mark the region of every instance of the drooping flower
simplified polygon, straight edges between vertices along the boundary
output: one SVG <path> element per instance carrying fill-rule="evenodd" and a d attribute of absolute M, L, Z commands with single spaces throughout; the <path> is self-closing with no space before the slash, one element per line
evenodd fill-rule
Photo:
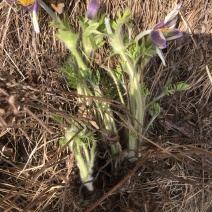
<path fill-rule="evenodd" d="M 91 0 L 89 5 L 88 8 L 87 13 L 86 14 L 87 18 L 91 19 L 91 20 L 95 18 L 95 16 L 96 16 L 99 9 L 100 5 L 98 0 Z"/>
<path fill-rule="evenodd" d="M 174 28 L 176 24 L 177 20 L 177 16 L 182 4 L 183 3 L 179 3 L 173 10 L 173 11 L 168 14 L 163 21 L 157 24 L 151 31 L 150 35 L 154 46 L 155 46 L 157 54 L 158 54 L 162 61 L 165 66 L 165 60 L 163 54 L 161 50 L 162 49 L 166 48 L 166 41 L 169 41 L 174 39 L 179 38 L 183 36 L 183 33 L 178 30 L 179 29 Z"/>
<path fill-rule="evenodd" d="M 37 14 L 38 8 L 38 4 L 37 0 L 5 0 L 9 2 L 14 2 L 19 4 L 23 6 L 24 11 L 29 11 L 31 14 L 31 16 L 33 24 L 34 29 L 36 33 L 39 33 L 40 32 L 39 27 Z"/>

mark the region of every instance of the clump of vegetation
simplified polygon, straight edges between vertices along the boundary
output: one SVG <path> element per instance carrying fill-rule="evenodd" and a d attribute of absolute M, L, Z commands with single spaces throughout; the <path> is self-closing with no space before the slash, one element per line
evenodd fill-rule
<path fill-rule="evenodd" d="M 149 135 L 161 130 L 160 125 L 162 116 L 164 124 L 190 138 L 192 133 L 185 123 L 174 124 L 165 113 L 168 107 L 173 111 L 171 98 L 184 99 L 186 92 L 190 87 L 191 81 L 182 82 L 186 77 L 178 77 L 170 71 L 162 80 L 160 70 L 168 64 L 167 70 L 170 70 L 169 63 L 164 55 L 170 41 L 174 40 L 179 51 L 185 44 L 175 40 L 183 36 L 182 32 L 176 28 L 179 11 L 182 5 L 180 2 L 160 23 L 154 25 L 147 30 L 138 30 L 132 21 L 133 12 L 128 9 L 123 11 L 118 10 L 113 18 L 99 12 L 100 6 L 99 1 L 91 0 L 85 16 L 78 16 L 75 24 L 79 24 L 79 28 L 71 27 L 68 14 L 62 18 L 57 15 L 41 0 L 21 1 L 13 1 L 20 4 L 31 18 L 35 32 L 33 39 L 33 51 L 29 48 L 34 56 L 31 65 L 35 65 L 42 74 L 35 80 L 33 73 L 27 77 L 18 70 L 23 78 L 22 84 L 5 84 L 10 87 L 8 94 L 6 88 L 2 90 L 4 105 L 9 104 L 9 110 L 3 110 L 1 105 L 0 120 L 7 134 L 13 126 L 3 119 L 11 111 L 13 116 L 18 118 L 24 113 L 26 117 L 19 122 L 19 128 L 20 136 L 25 135 L 30 145 L 24 143 L 24 148 L 28 153 L 23 167 L 15 166 L 19 171 L 17 179 L 21 176 L 20 185 L 22 192 L 31 189 L 32 195 L 24 194 L 18 193 L 13 202 L 19 199 L 18 207 L 27 210 L 37 207 L 41 210 L 48 205 L 47 197 L 53 195 L 51 199 L 57 200 L 58 196 L 53 196 L 62 190 L 66 195 L 70 179 L 77 183 L 80 199 L 83 199 L 81 183 L 91 192 L 98 188 L 97 180 L 105 167 L 111 164 L 112 168 L 107 174 L 116 178 L 117 172 L 124 173 L 136 162 L 135 168 L 109 192 L 101 200 L 105 199 L 118 188 L 122 187 L 121 192 L 128 192 L 131 185 L 127 188 L 122 185 L 131 177 L 137 192 L 141 189 L 141 183 L 147 185 L 155 198 L 154 202 L 158 202 L 161 198 L 155 184 L 151 184 L 151 178 L 159 183 L 164 173 L 155 163 L 163 164 L 162 170 L 179 170 L 181 165 L 172 161 L 182 162 L 193 157 L 189 151 L 194 151 L 198 155 L 204 153 L 209 156 L 209 152 L 202 150 L 202 145 L 194 146 L 185 142 L 183 146 L 179 145 L 173 145 L 169 140 L 165 143 L 160 135 L 160 141 L 154 142 L 149 139 Z M 50 86 L 45 75 L 39 65 L 39 60 L 45 61 L 45 56 L 36 56 L 36 40 L 43 32 L 42 19 L 38 13 L 38 6 L 42 7 L 53 20 L 47 30 L 53 30 L 55 37 L 65 45 L 69 52 L 69 58 L 59 57 L 62 61 L 66 60 L 58 69 L 57 76 L 62 76 L 63 83 L 67 85 L 67 91 L 62 94 L 61 87 L 57 91 L 53 90 L 57 85 L 52 82 Z M 44 82 L 46 87 L 37 90 L 24 84 L 28 79 L 32 79 L 30 83 L 35 81 Z M 28 115 L 35 120 L 39 127 L 22 130 L 21 126 L 30 126 Z M 7 164 L 10 157 L 6 152 L 14 148 L 3 146 L 2 151 L 2 157 Z M 135 173 L 147 159 L 148 165 L 140 178 Z M 99 160 L 101 151 L 107 152 L 110 159 L 105 159 L 105 155 L 100 157 L 107 160 L 101 168 Z M 11 195 L 4 195 L 2 200 L 7 206 L 2 206 L 8 210 L 14 205 L 8 205 Z M 36 180 L 51 182 L 55 182 L 48 187 L 42 188 L 42 184 L 35 185 Z M 73 157 L 79 171 L 70 178 L 73 167 Z M 36 206 L 36 201 L 43 195 L 45 205 Z M 24 182 L 24 173 L 34 173 L 31 179 Z M 152 208 L 158 208 L 169 209 L 166 205 L 161 206 L 162 202 L 156 206 L 152 203 Z M 47 155 L 47 144 L 50 152 L 58 152 L 49 159 Z M 167 191 L 170 198 L 175 197 L 178 193 L 174 195 L 170 186 Z M 162 62 L 160 69 L 155 62 L 158 55 Z M 65 211 L 65 196 L 62 196 L 62 210 Z M 4 188 L 1 192 L 10 191 L 7 187 L 8 183 L 3 183 Z M 18 95 L 11 91 L 13 87 L 22 92 Z M 146 151 L 146 143 L 153 144 L 156 150 L 151 146 L 147 147 L 152 151 Z M 39 159 L 41 154 L 40 149 L 44 149 L 43 160 Z M 5 76 L 1 75 L 0 84 L 4 84 Z M 26 88 L 30 88 L 30 95 L 24 94 Z M 52 171 L 53 175 L 47 174 L 48 170 L 56 166 Z M 157 70 L 155 75 L 146 70 Z M 122 167 L 119 166 L 127 161 L 128 166 Z M 104 56 L 99 61 L 99 55 L 104 52 Z M 169 46 L 169 52 L 177 51 Z M 10 134 L 17 137 L 17 131 Z M 33 137 L 37 138 L 36 142 L 31 142 Z M 26 168 L 32 165 L 32 160 L 35 168 Z M 36 190 L 41 191 L 40 195 L 36 195 Z M 12 197 L 17 192 L 14 187 Z M 136 195 L 132 203 L 136 205 Z M 187 183 L 198 185 L 188 180 Z M 162 181 L 160 185 L 167 187 Z M 61 145 L 57 151 L 56 145 Z M 93 205 L 98 206 L 100 201 Z M 65 157 L 67 162 L 64 167 Z M 207 67 L 207 73 L 211 73 Z M 60 185 L 54 187 L 55 183 Z M 45 129 L 43 134 L 41 129 Z M 186 154 L 181 154 L 182 150 Z M 173 175 L 169 175 L 170 180 Z M 52 180 L 47 180 L 49 176 Z M 112 185 L 107 185 L 109 189 Z M 159 87 L 154 86 L 158 83 Z M 30 188 L 34 185 L 35 189 Z M 53 146 L 51 141 L 55 142 Z"/>
<path fill-rule="evenodd" d="M 55 16 L 43 2 L 39 1 L 43 7 L 52 17 L 56 21 L 52 24 L 58 28 L 56 35 L 66 46 L 69 50 L 71 54 L 69 62 L 63 67 L 63 71 L 71 88 L 76 89 L 79 95 L 102 98 L 107 98 L 110 100 L 115 100 L 128 109 L 129 113 L 125 118 L 127 127 L 124 129 L 126 137 L 121 138 L 126 142 L 128 147 L 125 151 L 124 157 L 120 156 L 122 158 L 129 158 L 130 161 L 135 161 L 141 156 L 140 152 L 142 147 L 143 137 L 155 119 L 160 113 L 160 107 L 157 101 L 164 96 L 172 94 L 176 91 L 181 91 L 189 89 L 189 85 L 181 82 L 171 85 L 171 79 L 168 80 L 160 94 L 150 101 L 148 97 L 151 93 L 144 80 L 144 76 L 143 69 L 153 56 L 158 54 L 165 66 L 165 60 L 162 51 L 166 46 L 167 41 L 182 37 L 182 33 L 175 28 L 178 13 L 181 7 L 181 3 L 158 24 L 150 30 L 140 32 L 134 39 L 132 36 L 131 13 L 127 9 L 122 15 L 119 9 L 116 20 L 111 20 L 103 15 L 97 15 L 99 7 L 98 1 L 90 1 L 86 17 L 80 17 L 80 24 L 81 30 L 76 33 L 69 27 L 68 20 L 60 21 Z M 103 135 L 96 137 L 95 132 L 91 132 L 86 125 L 80 126 L 74 122 L 71 126 L 67 127 L 65 139 L 68 141 L 73 138 L 70 149 L 74 152 L 80 172 L 81 180 L 89 190 L 93 190 L 93 186 L 90 185 L 92 179 L 92 169 L 94 164 L 96 141 L 104 142 Z M 122 154 L 122 148 L 119 139 L 118 127 L 112 110 L 110 104 L 104 102 L 98 99 L 89 102 L 86 97 L 77 99 L 87 107 L 92 110 L 93 122 L 98 130 L 106 132 L 106 139 L 112 133 L 116 138 L 111 145 L 111 155 Z M 113 68 L 109 67 L 105 68 L 105 76 L 101 76 L 101 70 L 94 68 L 96 51 L 101 49 L 105 44 L 109 44 L 107 51 L 109 57 L 117 57 L 117 61 Z M 147 113 L 151 114 L 152 117 L 149 123 L 145 126 L 144 121 Z M 103 90 L 100 85 L 105 85 L 104 77 L 111 79 L 110 86 L 104 86 Z M 83 130 L 78 135 L 74 136 L 79 129 Z M 87 115 L 83 114 L 86 119 Z M 128 85 L 126 83 L 127 79 Z"/>

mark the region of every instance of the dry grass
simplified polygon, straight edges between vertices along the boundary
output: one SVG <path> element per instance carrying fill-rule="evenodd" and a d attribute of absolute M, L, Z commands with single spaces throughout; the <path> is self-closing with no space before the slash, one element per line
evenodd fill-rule
<path fill-rule="evenodd" d="M 111 173 L 108 168 L 103 169 L 95 182 L 96 190 L 94 194 L 89 194 L 83 191 L 81 197 L 79 193 L 80 183 L 77 170 L 74 164 L 73 156 L 66 147 L 59 147 L 59 138 L 63 136 L 64 126 L 58 124 L 52 117 L 56 115 L 63 118 L 67 124 L 74 119 L 81 119 L 74 116 L 76 93 L 68 88 L 64 77 L 60 69 L 63 63 L 67 58 L 67 51 L 63 45 L 54 38 L 55 29 L 48 26 L 50 19 L 42 10 L 39 15 L 41 32 L 38 36 L 33 32 L 29 15 L 23 15 L 21 8 L 2 2 L 0 6 L 0 105 L 0 148 L 1 152 L 0 161 L 0 208 L 5 211 L 83 211 L 90 206 L 124 177 L 132 168 L 132 164 L 124 163 L 119 173 Z M 209 1 L 201 0 L 197 1 L 185 0 L 183 6 L 179 28 L 186 33 L 183 38 L 169 44 L 166 57 L 168 67 L 162 67 L 158 59 L 154 58 L 145 71 L 147 79 L 155 96 L 169 76 L 175 81 L 185 81 L 193 87 L 190 91 L 171 96 L 161 101 L 163 112 L 150 131 L 147 141 L 152 144 L 147 147 L 152 150 L 142 167 L 110 196 L 107 200 L 97 207 L 96 211 L 183 211 L 212 211 L 212 203 L 211 199 L 212 191 L 212 156 L 211 152 L 212 126 L 211 94 L 212 88 L 210 78 L 205 66 L 211 73 L 212 67 L 212 56 L 211 21 L 210 17 L 212 10 Z M 129 8 L 133 12 L 135 31 L 146 29 L 153 26 L 169 12 L 176 2 L 163 0 L 145 1 L 139 0 L 131 1 L 116 0 L 112 1 L 104 0 L 101 9 L 112 17 L 115 17 L 118 8 L 124 9 Z M 64 1 L 66 5 L 65 9 L 70 18 L 70 22 L 73 27 L 78 28 L 77 15 L 85 13 L 87 4 L 83 1 Z M 105 164 L 99 158 L 103 153 L 101 149 L 97 157 L 100 161 L 96 165 L 97 169 Z M 103 55 L 99 54 L 99 61 L 105 61 Z"/>

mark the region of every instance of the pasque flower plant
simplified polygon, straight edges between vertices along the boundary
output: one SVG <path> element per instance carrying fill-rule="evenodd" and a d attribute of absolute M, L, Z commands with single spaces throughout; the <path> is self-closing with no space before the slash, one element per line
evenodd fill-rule
<path fill-rule="evenodd" d="M 160 107 L 157 101 L 164 96 L 174 93 L 175 91 L 186 90 L 190 86 L 181 82 L 171 85 L 171 80 L 168 80 L 161 94 L 151 101 L 147 102 L 150 92 L 144 82 L 142 69 L 146 64 L 154 55 L 158 54 L 165 66 L 165 60 L 161 50 L 167 47 L 166 42 L 180 37 L 184 34 L 175 28 L 177 20 L 177 15 L 182 4 L 180 4 L 170 13 L 166 16 L 164 20 L 155 26 L 153 29 L 142 32 L 133 39 L 131 35 L 131 23 L 130 25 L 131 15 L 128 9 L 122 14 L 118 10 L 118 17 L 116 21 L 111 20 L 102 16 L 99 19 L 96 15 L 99 8 L 99 1 L 91 1 L 85 18 L 80 18 L 82 31 L 81 42 L 84 52 L 82 53 L 77 46 L 79 39 L 78 34 L 74 33 L 69 29 L 65 29 L 59 26 L 57 37 L 65 43 L 76 60 L 78 65 L 78 71 L 70 65 L 64 69 L 71 84 L 76 83 L 79 75 L 80 80 L 76 87 L 79 94 L 100 97 L 104 97 L 104 93 L 100 88 L 99 84 L 105 80 L 101 78 L 98 70 L 91 70 L 91 64 L 93 63 L 95 50 L 101 47 L 106 40 L 103 38 L 107 38 L 111 47 L 111 54 L 119 56 L 115 69 L 104 68 L 113 81 L 113 85 L 116 89 L 117 95 L 121 103 L 127 107 L 130 113 L 128 120 L 125 124 L 128 136 L 125 138 L 128 143 L 128 150 L 124 153 L 131 161 L 135 161 L 140 156 L 139 152 L 142 146 L 143 140 L 142 136 L 146 132 L 160 112 Z M 94 112 L 98 126 L 104 126 L 105 129 L 118 134 L 117 128 L 113 114 L 110 109 L 110 105 L 98 101 L 94 101 L 99 111 Z M 116 144 L 111 146 L 112 154 L 121 153 L 121 146 L 117 137 Z M 144 126 L 145 117 L 148 112 L 152 115 L 152 118 L 146 126 Z M 125 84 L 126 73 L 129 79 L 129 87 Z M 145 35 L 149 38 L 140 41 Z M 109 88 L 106 96 L 110 95 Z M 84 53 L 87 57 L 82 57 Z M 128 94 L 126 99 L 126 93 Z"/>
<path fill-rule="evenodd" d="M 149 30 L 140 32 L 134 39 L 132 36 L 131 14 L 128 9 L 122 14 L 119 9 L 116 20 L 111 20 L 103 15 L 98 16 L 98 12 L 100 5 L 99 0 L 91 0 L 86 13 L 85 17 L 80 17 L 80 24 L 81 28 L 80 32 L 75 32 L 70 28 L 67 17 L 63 22 L 40 0 L 35 1 L 31 0 L 32 5 L 37 1 L 55 21 L 52 25 L 58 28 L 56 35 L 58 39 L 64 43 L 71 53 L 70 60 L 66 63 L 62 69 L 70 86 L 76 89 L 79 95 L 78 102 L 85 105 L 91 111 L 93 119 L 87 122 L 68 124 L 65 130 L 65 142 L 73 138 L 70 147 L 71 151 L 74 151 L 76 160 L 80 171 L 80 176 L 82 181 L 89 190 L 93 190 L 92 178 L 95 156 L 96 142 L 103 142 L 109 140 L 109 134 L 115 135 L 115 140 L 110 146 L 112 155 L 122 154 L 122 149 L 119 138 L 119 133 L 117 129 L 121 125 L 116 123 L 109 101 L 103 101 L 102 99 L 109 98 L 118 102 L 128 109 L 122 128 L 126 131 L 124 141 L 128 143 L 128 147 L 125 151 L 124 157 L 128 157 L 129 161 L 135 161 L 141 155 L 140 150 L 143 144 L 143 136 L 152 124 L 155 119 L 160 113 L 160 106 L 157 101 L 166 95 L 174 94 L 174 92 L 188 89 L 190 85 L 180 82 L 172 85 L 171 80 L 167 78 L 167 82 L 159 95 L 153 99 L 149 99 L 150 92 L 145 83 L 143 69 L 153 56 L 158 55 L 165 66 L 165 59 L 163 55 L 162 50 L 167 47 L 167 41 L 173 40 L 182 36 L 182 32 L 175 28 L 177 21 L 177 15 L 181 7 L 181 3 L 176 6 L 173 11 L 166 16 L 165 19 Z M 115 67 L 101 67 L 101 71 L 97 68 L 93 68 L 95 63 L 95 53 L 97 49 L 101 49 L 106 42 L 107 44 L 109 57 L 117 56 Z M 105 79 L 101 77 L 101 73 L 104 69 L 110 81 L 106 86 Z M 148 124 L 144 125 L 146 114 L 150 114 L 152 116 Z M 86 96 L 90 98 L 95 97 L 91 102 Z M 102 136 L 97 136 L 96 130 Z M 86 118 L 86 112 L 82 115 Z M 104 89 L 100 88 L 105 84 Z M 127 85 L 126 78 L 129 83 Z"/>
<path fill-rule="evenodd" d="M 117 19 L 114 21 L 102 16 L 98 18 L 97 14 L 99 7 L 99 2 L 95 0 L 91 1 L 85 18 L 81 17 L 80 22 L 82 32 L 81 36 L 70 29 L 68 25 L 61 24 L 57 25 L 58 29 L 57 37 L 66 44 L 75 59 L 76 63 L 74 63 L 72 58 L 70 63 L 64 67 L 64 71 L 70 84 L 77 89 L 79 94 L 98 97 L 110 96 L 113 100 L 114 93 L 110 93 L 110 87 L 104 87 L 104 89 L 109 91 L 103 92 L 100 88 L 100 84 L 104 84 L 104 79 L 100 77 L 99 70 L 92 69 L 92 65 L 95 58 L 95 51 L 103 46 L 104 42 L 108 41 L 111 47 L 110 54 L 119 56 L 115 69 L 109 67 L 104 69 L 113 82 L 113 87 L 115 88 L 118 99 L 124 106 L 128 108 L 130 115 L 125 115 L 128 121 L 124 123 L 126 127 L 126 135 L 125 139 L 128 144 L 128 148 L 125 152 L 125 157 L 128 157 L 130 161 L 135 161 L 140 156 L 140 152 L 143 142 L 143 136 L 160 112 L 159 99 L 166 95 L 170 95 L 176 91 L 185 90 L 190 86 L 181 82 L 172 85 L 170 80 L 168 79 L 160 95 L 148 102 L 148 96 L 150 92 L 145 84 L 143 74 L 143 68 L 152 57 L 158 54 L 165 66 L 165 60 L 161 50 L 167 47 L 165 42 L 181 37 L 182 33 L 178 30 L 174 28 L 177 20 L 177 15 L 182 4 L 180 4 L 170 13 L 168 14 L 162 22 L 156 25 L 153 29 L 142 32 L 133 39 L 131 35 L 132 28 L 130 23 L 131 17 L 129 9 L 122 14 L 118 10 Z M 118 135 L 117 126 L 109 104 L 95 99 L 94 103 L 99 110 L 94 110 L 95 123 L 97 123 L 97 129 L 101 132 L 111 132 L 116 135 Z M 118 154 L 122 154 L 122 149 L 117 136 L 116 142 L 110 146 L 112 155 Z M 84 172 L 81 167 L 88 167 L 85 160 L 78 153 L 76 159 L 80 163 L 84 163 L 84 165 L 78 165 L 80 172 Z M 82 175 L 87 177 L 81 177 L 83 183 L 92 179 L 92 169 L 88 168 L 87 173 Z M 86 160 L 92 162 L 90 167 L 93 167 L 95 150 L 93 145 L 90 151 L 92 160 Z M 144 121 L 147 113 L 151 114 L 152 118 L 146 126 L 144 126 Z M 126 74 L 129 81 L 129 86 L 125 84 Z M 80 151 L 88 151 L 87 147 L 84 146 Z M 93 107 L 88 103 L 86 103 L 88 107 Z M 104 135 L 100 139 L 104 141 Z M 147 38 L 141 40 L 145 35 Z M 83 131 L 87 133 L 84 127 Z M 87 189 L 93 188 L 92 186 Z"/>

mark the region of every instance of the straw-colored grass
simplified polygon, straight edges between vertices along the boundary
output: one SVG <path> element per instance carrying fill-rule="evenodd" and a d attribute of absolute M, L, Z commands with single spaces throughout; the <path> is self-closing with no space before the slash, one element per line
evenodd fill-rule
<path fill-rule="evenodd" d="M 80 188 L 79 174 L 74 162 L 73 155 L 66 146 L 60 147 L 59 140 L 64 134 L 64 126 L 58 124 L 52 117 L 56 116 L 61 117 L 69 124 L 73 120 L 84 121 L 83 117 L 76 117 L 74 112 L 77 105 L 76 101 L 77 93 L 69 88 L 61 71 L 61 67 L 68 57 L 68 51 L 55 37 L 55 28 L 48 26 L 51 20 L 45 12 L 41 9 L 39 13 L 40 34 L 34 34 L 29 14 L 23 14 L 21 7 L 4 2 L 0 2 L 0 128 L 0 207 L 2 211 L 84 211 L 90 207 L 108 191 L 118 184 L 109 197 L 96 207 L 95 211 L 141 211 L 148 212 L 159 211 L 182 212 L 186 211 L 199 212 L 212 210 L 212 160 L 211 145 L 212 133 L 211 72 L 212 68 L 211 11 L 211 4 L 204 0 L 195 1 L 191 0 L 184 0 L 182 9 L 180 14 L 179 27 L 185 34 L 183 38 L 170 43 L 166 53 L 167 67 L 163 67 L 158 58 L 153 58 L 150 64 L 145 69 L 145 76 L 154 96 L 159 92 L 168 77 L 172 77 L 173 81 L 184 81 L 193 87 L 188 91 L 165 98 L 161 102 L 163 110 L 146 137 L 147 146 L 141 154 L 145 156 L 148 150 L 151 150 L 144 162 L 122 185 L 118 182 L 133 170 L 133 165 L 123 162 L 118 172 L 111 172 L 109 167 L 102 168 L 109 157 L 108 152 L 99 144 L 95 173 L 99 175 L 95 180 L 95 191 L 91 194 Z M 138 0 L 103 0 L 101 4 L 101 11 L 107 13 L 111 18 L 115 17 L 119 8 L 123 10 L 129 7 L 133 14 L 134 33 L 153 27 L 158 22 L 173 8 L 177 1 L 157 0 L 150 1 Z M 69 16 L 71 26 L 77 30 L 79 26 L 77 16 L 85 14 L 88 1 L 75 1 L 61 0 L 65 5 L 65 11 Z M 107 66 L 108 60 L 104 53 L 98 53 L 97 65 Z M 125 117 L 121 114 L 125 109 L 111 101 L 120 119 Z"/>

